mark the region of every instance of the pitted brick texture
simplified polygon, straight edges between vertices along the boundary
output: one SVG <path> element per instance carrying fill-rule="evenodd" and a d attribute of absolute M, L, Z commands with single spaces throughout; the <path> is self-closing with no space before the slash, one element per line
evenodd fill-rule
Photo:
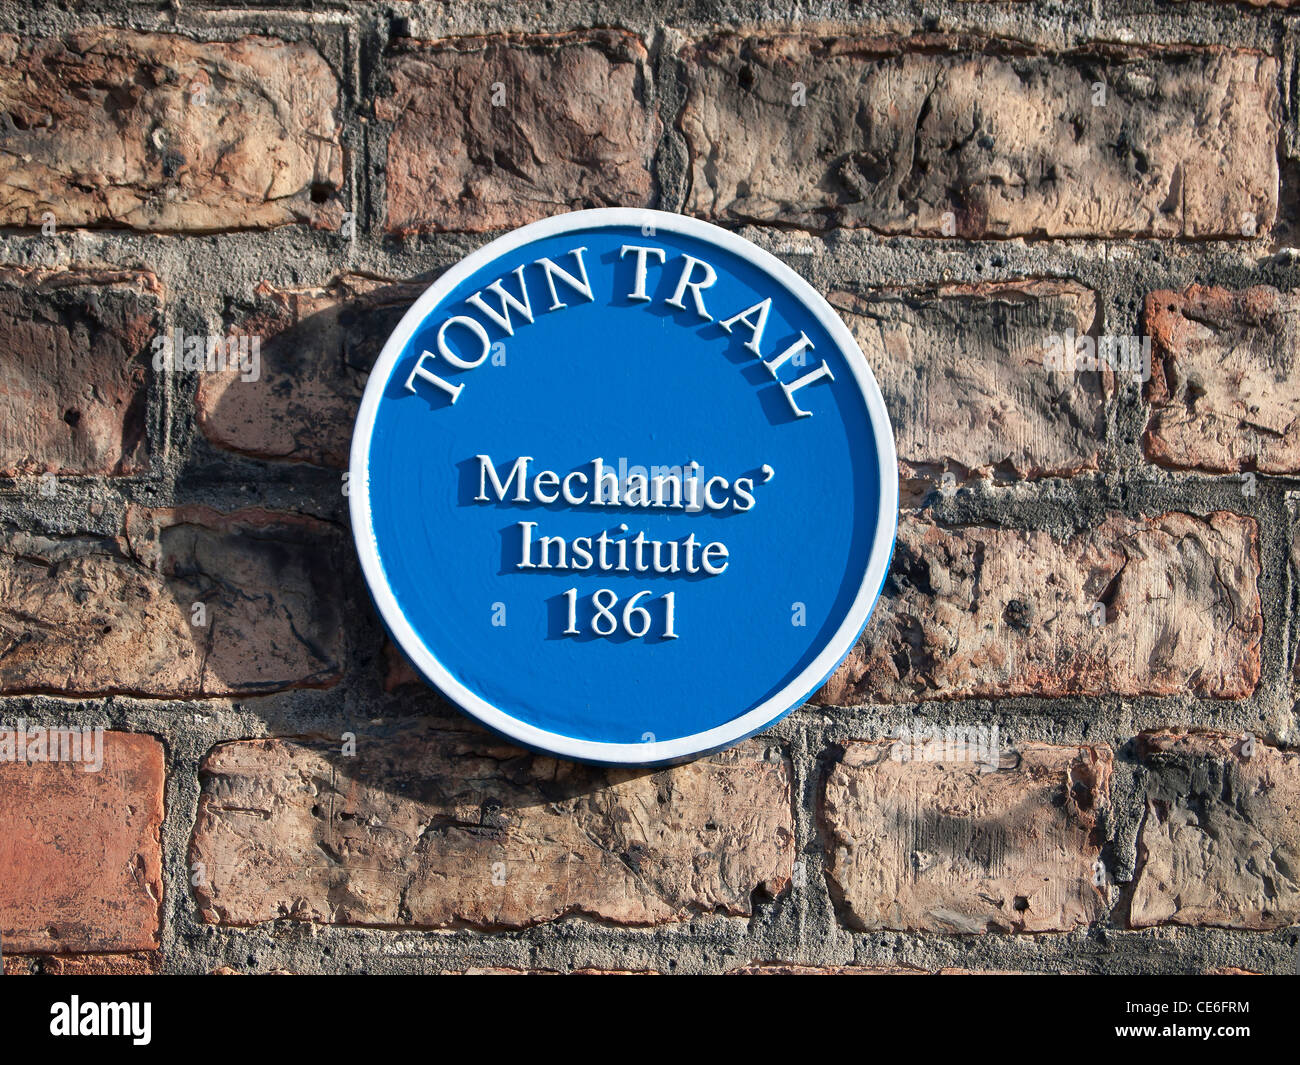
<path fill-rule="evenodd" d="M 0 105 L 8 114 L 7 151 L 0 155 L 0 225 L 40 227 L 48 211 L 57 227 L 115 225 L 139 230 L 200 232 L 274 226 L 293 222 L 336 223 L 342 214 L 334 195 L 343 185 L 343 157 L 338 120 L 339 83 L 323 57 L 308 44 L 251 35 L 230 43 L 197 41 L 181 36 L 97 27 L 52 40 L 0 36 Z"/>
<path fill-rule="evenodd" d="M 633 35 L 608 29 L 566 34 L 492 38 L 461 38 L 406 46 L 385 61 L 393 91 L 375 102 L 376 117 L 392 124 L 387 171 L 387 229 L 394 232 L 465 230 L 474 232 L 511 227 L 576 208 L 649 205 L 652 189 L 650 165 L 662 128 L 649 99 L 649 69 L 645 45 Z"/>
<path fill-rule="evenodd" d="M 151 343 L 161 324 L 162 299 L 158 279 L 146 271 L 63 271 L 0 269 L 0 474 L 121 475 L 140 473 L 149 463 L 146 424 Z"/>
<path fill-rule="evenodd" d="M 1296 352 L 1300 337 L 1300 302 L 1295 294 L 1262 285 L 1243 290 L 1193 286 L 1183 292 L 1156 291 L 1146 296 L 1145 319 L 1153 345 L 1153 376 L 1147 392 L 1151 413 L 1144 440 L 1147 457 L 1165 466 L 1225 472 L 1246 471 L 1289 475 L 1300 471 L 1300 374 Z"/>
<path fill-rule="evenodd" d="M 1017 695 L 1054 696 L 1114 693 L 1172 695 L 1188 692 L 1216 698 L 1246 698 L 1260 677 L 1260 647 L 1263 625 L 1258 587 L 1260 564 L 1255 521 L 1227 511 L 1203 518 L 1177 512 L 1140 520 L 1111 516 L 1096 527 L 1063 539 L 1048 533 L 984 527 L 947 528 L 919 518 L 903 519 L 886 587 L 861 641 L 816 697 L 819 702 L 836 705 Z"/>
<path fill-rule="evenodd" d="M 257 367 L 234 365 L 200 376 L 196 401 L 198 425 L 215 446 L 262 459 L 341 467 L 347 466 L 353 426 L 369 372 L 387 338 L 425 286 L 411 283 L 390 284 L 357 275 L 344 275 L 323 288 L 285 291 L 263 283 L 253 297 L 254 308 L 238 318 L 231 335 L 259 339 Z"/>
<path fill-rule="evenodd" d="M 923 42 L 794 35 L 768 38 L 722 37 L 697 44 L 683 55 L 689 92 L 680 122 L 692 157 L 689 211 L 711 219 L 776 223 L 816 229 L 860 225 L 886 233 L 985 237 L 1085 237 L 1089 236 L 1240 237 L 1269 229 L 1277 212 L 1277 60 L 1256 54 L 1192 52 L 1140 56 L 1062 55 L 998 56 L 905 50 Z M 1096 84 L 1107 85 L 1104 104 L 1094 105 Z"/>
<path fill-rule="evenodd" d="M 323 745 L 272 739 L 224 744 L 211 752 L 203 767 L 204 787 L 190 855 L 206 869 L 207 882 L 195 889 L 200 908 L 208 922 L 248 924 L 284 917 L 327 923 L 429 927 L 521 928 L 574 914 L 627 926 L 679 921 L 699 913 L 748 915 L 756 897 L 773 897 L 789 888 L 794 858 L 790 771 L 781 749 L 754 741 L 672 769 L 650 772 L 597 770 L 532 755 L 479 733 L 413 728 L 362 740 L 354 761 Z"/>
<path fill-rule="evenodd" d="M 1008 479 L 1065 476 L 1096 468 L 1104 445 L 1108 408 L 1114 396 L 1116 375 L 1108 371 L 1068 373 L 1045 368 L 1046 338 L 1087 335 L 1097 316 L 1096 295 L 1079 284 L 1056 282 L 1015 283 L 833 293 L 829 301 L 844 316 L 878 381 L 891 415 L 904 485 L 922 493 L 948 472 L 956 482 L 972 475 Z"/>
<path fill-rule="evenodd" d="M 1161 924 L 1206 925 L 1257 930 L 1281 928 L 1300 922 L 1300 752 L 1279 750 L 1252 737 L 1167 732 L 1142 736 L 1138 742 L 1146 772 L 1146 810 L 1138 842 L 1140 863 L 1131 901 L 1130 924 L 1137 928 Z"/>
<path fill-rule="evenodd" d="M 45 692 L 86 695 L 117 692 L 177 698 L 269 691 L 296 685 L 326 686 L 338 681 L 343 659 L 343 542 L 335 528 L 306 517 L 251 510 L 224 515 L 203 506 L 172 509 L 131 508 L 123 534 L 115 539 L 14 534 L 0 553 L 0 693 Z"/>
<path fill-rule="evenodd" d="M 830 887 L 850 927 L 863 930 L 892 929 L 956 933 L 1068 931 L 1104 917 L 1108 900 L 1094 884 L 1102 837 L 1098 821 L 1109 801 L 1110 749 L 1027 745 L 1000 757 L 972 746 L 960 748 L 963 760 L 923 761 L 887 741 L 851 743 L 830 769 L 825 785 L 822 810 Z"/>

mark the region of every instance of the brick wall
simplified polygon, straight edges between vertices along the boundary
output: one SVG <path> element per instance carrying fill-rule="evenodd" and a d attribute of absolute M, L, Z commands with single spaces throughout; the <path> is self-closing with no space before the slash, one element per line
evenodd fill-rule
<path fill-rule="evenodd" d="M 622 972 L 1293 972 L 1300 942 L 1300 760 L 1296 731 L 1300 452 L 1297 63 L 1300 25 L 1287 4 L 807 3 L 794 20 L 772 4 L 295 4 L 158 6 L 100 0 L 67 11 L 0 9 L 0 727 L 103 726 L 102 770 L 0 761 L 0 921 L 7 972 L 617 971 Z M 358 399 L 382 341 L 425 284 L 493 234 L 561 210 L 602 205 L 653 205 L 739 230 L 807 276 L 843 314 L 873 365 L 895 422 L 904 503 L 896 559 L 863 641 L 810 705 L 733 750 L 660 772 L 601 771 L 533 756 L 478 730 L 414 678 L 382 635 L 352 556 L 342 474 Z M 156 369 L 156 338 L 233 334 L 260 338 L 261 376 Z M 1150 380 L 1107 369 L 1069 373 L 1044 367 L 1046 337 L 1151 337 Z M 992 761 L 899 759 L 892 738 L 948 728 L 999 730 Z"/>

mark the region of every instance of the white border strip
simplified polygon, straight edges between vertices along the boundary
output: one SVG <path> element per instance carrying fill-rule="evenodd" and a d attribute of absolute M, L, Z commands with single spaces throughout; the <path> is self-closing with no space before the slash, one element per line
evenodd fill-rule
<path fill-rule="evenodd" d="M 604 764 L 647 765 L 679 761 L 725 747 L 768 726 L 799 705 L 823 683 L 853 647 L 866 624 L 883 583 L 892 553 L 898 518 L 897 462 L 892 427 L 878 385 L 852 334 L 831 307 L 810 284 L 774 256 L 732 232 L 694 218 L 650 209 L 606 208 L 572 212 L 532 223 L 488 243 L 441 275 L 411 307 L 387 341 L 369 377 L 355 426 L 350 456 L 349 501 L 354 538 L 367 584 L 388 630 L 415 667 L 444 694 L 482 724 L 525 745 L 568 758 Z M 784 688 L 744 715 L 707 731 L 670 740 L 635 743 L 613 743 L 583 740 L 537 728 L 496 708 L 453 677 L 432 654 L 398 606 L 384 574 L 372 522 L 369 486 L 370 442 L 382 393 L 409 339 L 425 318 L 455 287 L 487 263 L 533 241 L 581 229 L 617 226 L 652 227 L 710 242 L 758 266 L 786 287 L 827 330 L 852 370 L 874 427 L 879 466 L 881 510 L 866 571 L 848 615 L 815 660 Z"/>

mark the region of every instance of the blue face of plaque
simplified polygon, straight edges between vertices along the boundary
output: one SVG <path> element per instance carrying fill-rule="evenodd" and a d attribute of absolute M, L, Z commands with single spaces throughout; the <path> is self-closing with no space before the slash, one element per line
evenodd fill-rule
<path fill-rule="evenodd" d="M 578 212 L 530 225 L 491 243 L 442 276 L 414 305 L 385 346 L 367 387 L 352 443 L 350 497 L 354 534 L 371 594 L 393 638 L 424 677 L 477 720 L 519 742 L 567 758 L 626 765 L 674 762 L 720 748 L 766 727 L 804 701 L 826 679 L 861 634 L 882 585 L 897 525 L 897 474 L 892 432 L 876 383 L 849 331 L 822 298 L 788 267 L 740 237 L 699 221 L 660 212 L 613 209 Z"/>

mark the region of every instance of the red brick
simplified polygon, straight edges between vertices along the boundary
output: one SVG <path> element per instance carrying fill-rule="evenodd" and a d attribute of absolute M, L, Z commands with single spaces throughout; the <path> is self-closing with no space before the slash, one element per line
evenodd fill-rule
<path fill-rule="evenodd" d="M 736 969 L 730 970 L 727 975 L 898 975 L 927 975 L 923 970 L 904 967 L 888 966 L 868 966 L 846 965 L 826 966 L 802 965 L 783 963 L 755 963 Z"/>
<path fill-rule="evenodd" d="M 1300 363 L 1295 352 L 1300 340 L 1300 297 L 1264 285 L 1242 290 L 1193 286 L 1183 292 L 1157 291 L 1146 296 L 1145 325 L 1152 338 L 1152 377 L 1146 393 L 1152 410 L 1144 439 L 1147 458 L 1167 467 L 1204 469 L 1218 472 L 1247 470 L 1283 474 L 1300 472 L 1300 424 L 1296 413 L 1300 400 Z"/>
<path fill-rule="evenodd" d="M 334 526 L 296 515 L 250 509 L 225 515 L 204 507 L 157 509 L 131 507 L 123 534 L 119 538 L 12 536 L 0 552 L 0 692 L 121 693 L 178 698 L 263 692 L 295 685 L 329 686 L 341 673 L 345 544 Z M 195 603 L 205 604 L 206 626 L 193 625 Z"/>
<path fill-rule="evenodd" d="M 138 473 L 147 466 L 146 411 L 149 348 L 160 322 L 161 290 L 156 277 L 145 271 L 57 271 L 0 269 L 0 348 L 6 353 L 0 364 L 0 475 L 41 473 L 120 475 Z"/>
<path fill-rule="evenodd" d="M 1290 564 L 1290 578 L 1293 587 L 1300 587 L 1300 497 L 1288 492 L 1288 509 L 1291 521 L 1289 558 Z M 1292 633 L 1290 639 L 1291 675 L 1293 686 L 1300 683 L 1300 627 L 1294 617 L 1291 621 Z"/>
<path fill-rule="evenodd" d="M 441 970 L 437 975 L 590 975 L 601 976 L 624 975 L 661 975 L 657 972 L 646 970 L 609 970 L 585 968 L 570 970 L 566 973 L 551 969 L 520 969 L 504 967 L 477 967 L 461 970 Z"/>
<path fill-rule="evenodd" d="M 310 45 L 251 35 L 230 43 L 194 41 L 186 37 L 98 27 L 51 39 L 0 36 L 0 93 L 11 120 L 0 162 L 0 225 L 41 226 L 44 212 L 52 212 L 59 227 L 112 225 L 150 231 L 211 231 L 308 222 L 336 225 L 343 211 L 334 193 L 343 185 L 343 159 L 338 120 L 339 82 L 322 56 Z"/>
<path fill-rule="evenodd" d="M 146 951 L 158 947 L 162 893 L 160 835 L 163 812 L 164 761 L 162 745 L 152 736 L 105 731 L 102 768 L 97 772 L 85 772 L 85 763 L 0 761 L 0 879 L 0 928 L 6 954 Z M 14 720 L 2 724 L 7 730 L 18 726 Z"/>
<path fill-rule="evenodd" d="M 1130 926 L 1145 927 L 1161 924 L 1202 925 L 1255 930 L 1283 928 L 1300 922 L 1300 752 L 1279 750 L 1258 740 L 1215 734 L 1190 734 L 1170 731 L 1139 737 L 1141 761 L 1146 767 L 1146 810 L 1138 840 L 1138 864 L 1130 911 Z"/>
<path fill-rule="evenodd" d="M 3 969 L 5 975 L 65 975 L 86 976 L 109 975 L 117 976 L 154 975 L 160 966 L 160 956 L 155 953 L 140 952 L 117 954 L 40 955 L 5 956 Z"/>
<path fill-rule="evenodd" d="M 1243 698 L 1258 684 L 1263 623 L 1258 586 L 1260 570 L 1257 523 L 1234 513 L 1216 512 L 1204 518 L 1177 512 L 1138 520 L 1111 514 L 1095 528 L 1063 539 L 1047 532 L 971 526 L 947 528 L 916 517 L 903 519 L 886 587 L 863 637 L 814 701 L 832 705 L 1020 695 L 1048 697 L 1103 694 L 1160 695 L 1191 693 L 1204 697 Z"/>
<path fill-rule="evenodd" d="M 1098 819 L 1109 804 L 1110 749 L 1022 744 L 1017 757 L 995 769 L 975 761 L 902 760 L 891 757 L 891 742 L 851 742 L 826 777 L 822 808 L 829 886 L 847 924 L 858 930 L 892 929 L 957 933 L 1068 931 L 1103 918 L 1108 902 L 1092 882 L 1102 840 Z"/>
<path fill-rule="evenodd" d="M 977 237 L 1085 237 L 1089 236 L 1232 237 L 1267 232 L 1278 211 L 1278 62 L 1272 57 L 1243 52 L 1207 51 L 1009 56 L 978 54 L 979 42 L 918 35 L 905 40 L 795 35 L 764 37 L 721 36 L 683 51 L 688 95 L 680 120 L 691 154 L 688 211 L 712 219 L 812 227 L 863 226 L 888 234 Z M 1108 85 L 1104 106 L 1093 106 L 1093 85 L 1102 78 Z M 799 83 L 806 88 L 805 106 L 793 105 Z"/>
<path fill-rule="evenodd" d="M 257 380 L 244 380 L 240 368 L 201 373 L 196 400 L 198 423 L 205 436 L 216 446 L 264 459 L 298 461 L 341 468 L 348 465 L 351 434 L 368 374 L 386 340 L 425 285 L 390 284 L 356 275 L 344 275 L 323 288 L 284 291 L 263 283 L 255 293 L 255 307 L 237 323 L 237 334 L 259 338 L 260 362 Z"/>
<path fill-rule="evenodd" d="M 942 968 L 932 973 L 926 970 L 901 966 L 881 965 L 840 965 L 824 966 L 781 963 L 756 963 L 729 971 L 728 975 L 932 975 L 1022 975 L 1018 973 L 998 970 L 975 970 L 956 968 Z"/>
<path fill-rule="evenodd" d="M 945 471 L 962 481 L 971 476 L 1009 478 L 1065 476 L 1096 468 L 1106 431 L 1108 402 L 1115 386 L 1110 371 L 1069 373 L 1045 369 L 1045 337 L 1088 334 L 1097 313 L 1095 293 L 1072 282 L 1021 281 L 1009 283 L 873 290 L 858 294 L 834 293 L 829 297 L 856 337 L 882 389 L 894 428 L 904 486 L 919 494 L 929 490 Z"/>
<path fill-rule="evenodd" d="M 602 29 L 563 34 L 457 38 L 406 45 L 385 62 L 392 90 L 375 103 L 376 117 L 392 124 L 387 163 L 387 227 L 389 231 L 480 231 L 513 227 L 574 208 L 648 205 L 652 190 L 650 168 L 661 126 L 649 98 L 647 52 L 640 39 L 628 33 Z M 496 85 L 503 86 L 504 104 L 492 106 Z"/>
<path fill-rule="evenodd" d="M 195 894 L 202 916 L 209 922 L 244 925 L 286 917 L 315 922 L 380 926 L 518 928 L 573 915 L 624 925 L 655 925 L 705 913 L 749 915 L 756 897 L 785 891 L 792 875 L 794 855 L 790 770 L 785 757 L 755 741 L 679 767 L 658 771 L 602 770 L 527 754 L 487 735 L 411 725 L 373 734 L 358 733 L 356 759 L 340 756 L 338 745 L 276 739 L 227 743 L 212 749 L 202 768 L 203 785 L 190 856 L 205 872 Z"/>

